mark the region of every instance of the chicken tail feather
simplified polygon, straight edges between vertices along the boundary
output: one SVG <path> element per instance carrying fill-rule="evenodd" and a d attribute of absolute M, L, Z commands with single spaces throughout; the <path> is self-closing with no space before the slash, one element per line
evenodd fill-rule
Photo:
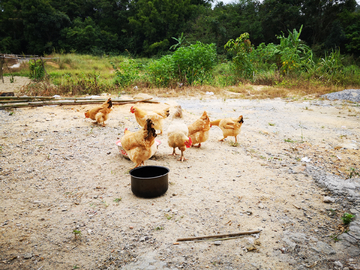
<path fill-rule="evenodd" d="M 213 125 L 218 126 L 221 120 L 222 119 L 218 119 L 218 120 L 211 121 L 210 124 Z"/>

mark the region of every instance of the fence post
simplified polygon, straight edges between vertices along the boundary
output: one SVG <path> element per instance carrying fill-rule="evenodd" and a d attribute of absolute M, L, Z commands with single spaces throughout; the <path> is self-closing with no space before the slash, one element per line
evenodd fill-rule
<path fill-rule="evenodd" d="M 3 65 L 5 57 L 4 55 L 0 55 L 0 77 L 3 83 L 4 83 L 3 72 Z"/>

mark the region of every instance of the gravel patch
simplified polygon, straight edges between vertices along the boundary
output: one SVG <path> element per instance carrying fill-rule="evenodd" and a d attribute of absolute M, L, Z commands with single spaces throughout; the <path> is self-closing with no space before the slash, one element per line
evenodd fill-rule
<path fill-rule="evenodd" d="M 360 102 L 360 89 L 348 89 L 341 91 L 327 94 L 320 96 L 323 98 L 325 98 L 331 100 L 344 100 L 352 102 Z"/>

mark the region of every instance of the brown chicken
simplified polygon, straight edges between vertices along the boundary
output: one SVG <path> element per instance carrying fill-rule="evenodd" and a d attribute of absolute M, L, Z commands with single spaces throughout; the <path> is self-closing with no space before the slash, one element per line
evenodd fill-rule
<path fill-rule="evenodd" d="M 94 120 L 99 124 L 102 123 L 102 126 L 105 126 L 105 121 L 107 120 L 112 109 L 112 102 L 110 97 L 108 100 L 101 105 L 94 108 L 85 112 L 85 117 Z"/>
<path fill-rule="evenodd" d="M 173 148 L 173 153 L 170 155 L 177 155 L 175 151 L 177 147 L 181 152 L 181 157 L 177 160 L 182 161 L 187 160 L 184 156 L 184 151 L 192 145 L 192 140 L 188 136 L 188 129 L 187 125 L 183 122 L 182 110 L 181 106 L 177 106 L 175 112 L 172 117 L 172 121 L 168 128 L 167 132 L 168 138 L 168 145 Z"/>
<path fill-rule="evenodd" d="M 128 155 L 131 161 L 135 163 L 135 168 L 139 166 L 144 165 L 144 161 L 148 160 L 156 151 L 155 137 L 157 137 L 155 128 L 154 130 L 154 125 L 151 119 L 147 119 L 143 129 L 135 132 L 132 132 L 126 129 L 124 135 L 121 139 L 121 144 L 124 149 Z"/>
<path fill-rule="evenodd" d="M 195 146 L 195 144 L 198 144 L 197 148 L 201 147 L 201 143 L 206 141 L 208 139 L 209 135 L 209 131 L 211 126 L 209 117 L 208 116 L 206 111 L 204 111 L 201 117 L 198 119 L 192 124 L 188 126 L 189 134 L 190 139 L 191 137 L 192 142 L 192 146 Z"/>
<path fill-rule="evenodd" d="M 220 141 L 222 141 L 229 136 L 234 136 L 235 138 L 235 143 L 237 143 L 237 135 L 240 133 L 242 124 L 244 123 L 243 116 L 241 115 L 237 118 L 227 118 L 211 121 L 211 125 L 217 126 L 222 130 L 224 139 L 220 139 Z"/>
<path fill-rule="evenodd" d="M 135 116 L 136 120 L 142 128 L 145 124 L 147 119 L 151 119 L 154 125 L 155 130 L 160 130 L 160 136 L 163 132 L 163 123 L 164 119 L 168 117 L 170 115 L 170 111 L 169 107 L 166 108 L 160 111 L 146 111 L 139 108 L 135 106 L 130 107 L 130 112 L 135 114 Z"/>

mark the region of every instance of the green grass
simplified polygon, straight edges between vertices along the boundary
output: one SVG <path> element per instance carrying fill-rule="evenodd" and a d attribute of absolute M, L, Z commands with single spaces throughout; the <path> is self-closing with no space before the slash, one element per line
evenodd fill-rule
<path fill-rule="evenodd" d="M 134 85 L 138 86 L 139 91 L 149 93 L 167 93 L 169 88 L 175 88 L 174 93 L 182 93 L 176 86 L 176 82 L 169 80 L 170 85 L 166 85 L 159 89 L 150 74 L 154 66 L 150 64 L 160 59 L 140 58 L 131 58 L 127 56 L 95 56 L 70 53 L 68 54 L 54 54 L 46 57 L 54 58 L 46 60 L 45 67 L 48 76 L 48 84 L 34 83 L 24 88 L 22 94 L 35 95 L 73 95 L 100 94 L 104 92 L 115 94 L 125 91 L 129 93 L 135 92 Z M 281 77 L 278 72 L 267 67 L 257 69 L 254 73 L 254 77 L 250 79 L 244 79 L 235 75 L 231 61 L 223 60 L 217 63 L 209 77 L 200 86 L 195 83 L 190 87 L 195 91 L 203 92 L 208 91 L 218 94 L 223 90 L 227 90 L 237 94 L 239 98 L 259 99 L 270 98 L 296 98 L 308 96 L 317 98 L 324 94 L 342 90 L 346 88 L 360 88 L 360 67 L 352 66 L 351 71 L 340 73 L 335 81 L 329 80 L 323 80 L 321 74 L 312 75 L 307 73 L 291 74 Z M 13 70 L 4 69 L 4 76 L 30 76 L 29 64 L 24 63 L 19 69 Z M 268 123 L 271 127 L 275 123 Z"/>

